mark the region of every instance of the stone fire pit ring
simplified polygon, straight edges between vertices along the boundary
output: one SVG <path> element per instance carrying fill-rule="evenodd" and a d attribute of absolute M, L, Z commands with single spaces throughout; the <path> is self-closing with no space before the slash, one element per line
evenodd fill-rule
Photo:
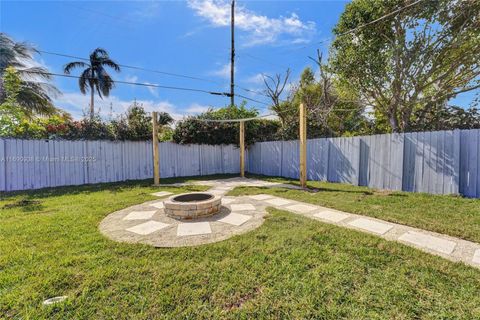
<path fill-rule="evenodd" d="M 164 201 L 165 214 L 170 217 L 177 219 L 187 220 L 211 216 L 219 212 L 221 204 L 221 197 L 207 192 L 192 192 L 190 193 L 178 194 L 171 197 Z"/>

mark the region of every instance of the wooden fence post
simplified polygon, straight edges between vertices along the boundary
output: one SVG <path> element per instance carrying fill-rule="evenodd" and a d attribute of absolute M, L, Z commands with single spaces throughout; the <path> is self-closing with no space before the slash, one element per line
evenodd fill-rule
<path fill-rule="evenodd" d="M 300 169 L 299 167 L 300 173 L 300 184 L 302 188 L 306 188 L 307 175 L 306 170 L 307 166 L 306 153 L 307 133 L 306 114 L 306 108 L 302 102 L 300 105 L 300 127 L 299 133 L 300 147 Z"/>
<path fill-rule="evenodd" d="M 153 165 L 154 181 L 154 185 L 157 186 L 160 184 L 160 174 L 159 153 L 158 128 L 158 122 L 157 124 L 158 117 L 158 113 L 156 112 L 152 112 L 152 129 L 153 127 L 152 133 L 153 155 Z"/>
<path fill-rule="evenodd" d="M 244 121 L 240 121 L 240 131 L 239 129 L 240 135 L 240 140 L 239 138 L 240 146 L 240 176 L 243 177 L 245 176 L 245 129 L 245 123 Z"/>

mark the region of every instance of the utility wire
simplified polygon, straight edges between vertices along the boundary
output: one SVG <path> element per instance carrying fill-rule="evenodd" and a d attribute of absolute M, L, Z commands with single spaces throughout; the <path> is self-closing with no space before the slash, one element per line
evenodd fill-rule
<path fill-rule="evenodd" d="M 418 0 L 407 5 L 382 16 L 376 19 L 356 27 L 343 33 L 333 36 L 331 36 L 324 40 L 314 43 L 315 44 L 323 44 L 329 42 L 336 37 L 344 36 L 355 32 L 369 25 L 374 24 L 389 17 L 409 8 L 425 0 Z M 271 62 L 267 59 L 255 56 L 249 53 L 241 53 L 241 55 L 269 64 L 273 66 L 284 68 L 285 66 L 275 63 Z M 292 49 L 291 51 L 295 51 L 307 48 L 312 45 L 306 45 L 296 49 Z"/>
<path fill-rule="evenodd" d="M 129 82 L 130 81 L 111 80 L 115 83 L 125 84 L 130 85 L 134 85 L 146 87 L 160 88 L 165 89 L 185 91 L 198 92 L 214 95 L 221 96 L 230 97 L 232 94 L 225 92 L 212 91 L 201 89 L 184 87 L 170 86 L 160 85 L 147 83 Z M 35 74 L 46 74 L 52 76 L 56 76 L 70 78 L 78 79 L 82 77 L 77 76 L 64 74 L 45 72 L 27 70 L 23 70 L 23 72 Z M 241 95 L 237 94 L 234 95 L 247 100 L 269 106 L 269 104 L 264 102 Z M 89 77 L 84 78 L 91 81 L 96 79 Z"/>
<path fill-rule="evenodd" d="M 374 24 L 378 22 L 396 14 L 417 4 L 425 0 L 418 0 L 416 1 L 411 3 L 405 6 L 391 12 L 382 16 L 381 17 L 371 21 L 363 24 L 347 31 L 342 33 L 335 36 L 336 37 L 344 36 L 355 32 L 369 25 Z M 334 37 L 330 37 L 330 39 L 318 42 L 316 43 L 320 44 L 325 42 L 328 41 Z"/>
<path fill-rule="evenodd" d="M 236 122 L 249 121 L 268 117 L 273 116 L 277 116 L 278 114 L 282 114 L 294 110 L 298 110 L 298 108 L 297 107 L 293 107 L 278 112 L 270 113 L 253 117 L 236 119 L 203 119 L 197 118 L 193 119 L 196 121 L 205 122 L 214 122 L 221 123 Z M 344 111 L 351 111 L 349 112 L 358 111 L 362 109 L 363 108 L 354 108 L 350 109 L 336 109 L 328 110 L 329 112 Z"/>
<path fill-rule="evenodd" d="M 211 94 L 213 95 L 230 96 L 230 93 L 222 92 L 210 91 L 201 89 L 182 87 L 170 86 L 160 85 L 147 83 L 129 82 L 129 81 L 111 80 L 116 83 L 141 86 L 167 89 L 187 91 L 199 92 Z M 78 79 L 82 77 L 78 76 L 56 73 L 33 71 L 25 70 L 22 72 L 38 74 L 40 73 L 45 74 L 52 76 L 57 76 L 62 77 Z M 95 78 L 87 77 L 84 79 L 91 80 L 95 80 Z"/>
<path fill-rule="evenodd" d="M 161 74 L 169 76 L 188 79 L 224 85 L 224 83 L 215 80 L 209 79 L 193 76 L 182 74 L 164 71 L 146 68 L 135 66 L 123 64 L 118 64 L 119 66 L 124 68 Z M 72 55 L 42 50 L 37 50 L 38 52 L 50 55 L 58 56 L 86 61 L 90 61 L 89 59 Z M 234 86 L 247 92 L 253 93 L 258 95 L 267 96 L 267 95 L 261 92 L 243 87 L 238 85 Z"/>

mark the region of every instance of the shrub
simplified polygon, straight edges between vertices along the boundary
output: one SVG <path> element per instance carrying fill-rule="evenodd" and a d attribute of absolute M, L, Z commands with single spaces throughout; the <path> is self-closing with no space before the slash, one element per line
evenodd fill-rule
<path fill-rule="evenodd" d="M 178 122 L 173 135 L 174 142 L 182 144 L 210 144 L 214 145 L 223 144 L 239 144 L 239 122 L 209 122 L 205 120 L 210 119 L 220 120 L 229 119 L 236 119 L 256 117 L 258 115 L 258 111 L 252 108 L 250 109 L 246 108 L 244 103 L 238 107 L 234 106 L 225 107 L 215 111 L 210 110 L 197 116 L 187 118 Z M 273 140 L 277 139 L 277 132 L 280 126 L 280 122 L 269 120 L 262 120 L 258 119 L 245 122 L 245 143 L 249 145 L 259 141 Z"/>

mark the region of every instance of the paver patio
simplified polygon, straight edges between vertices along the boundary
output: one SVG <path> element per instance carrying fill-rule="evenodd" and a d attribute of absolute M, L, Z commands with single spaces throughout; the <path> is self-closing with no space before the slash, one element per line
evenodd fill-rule
<path fill-rule="evenodd" d="M 266 207 L 272 206 L 327 223 L 372 234 L 390 240 L 396 241 L 445 258 L 454 261 L 461 261 L 467 264 L 480 268 L 480 244 L 453 237 L 398 224 L 355 214 L 343 212 L 297 201 L 289 200 L 265 194 L 253 195 L 255 196 L 227 197 L 222 199 L 222 212 L 214 216 L 193 222 L 183 222 L 167 217 L 163 211 L 163 207 L 159 201 L 152 201 L 115 212 L 106 217 L 100 224 L 100 230 L 107 236 L 117 241 L 140 242 L 162 247 L 196 245 L 224 240 L 236 234 L 243 233 L 258 227 L 263 223 Z M 224 194 L 237 186 L 283 187 L 298 189 L 296 186 L 270 182 L 254 179 L 231 178 L 222 180 L 196 181 L 195 185 L 208 185 L 213 187 L 208 191 L 217 194 Z M 164 197 L 172 193 L 166 192 L 158 192 L 153 194 L 160 197 Z M 158 210 L 153 214 L 149 210 L 155 206 Z M 150 220 L 139 223 L 138 219 Z"/>

